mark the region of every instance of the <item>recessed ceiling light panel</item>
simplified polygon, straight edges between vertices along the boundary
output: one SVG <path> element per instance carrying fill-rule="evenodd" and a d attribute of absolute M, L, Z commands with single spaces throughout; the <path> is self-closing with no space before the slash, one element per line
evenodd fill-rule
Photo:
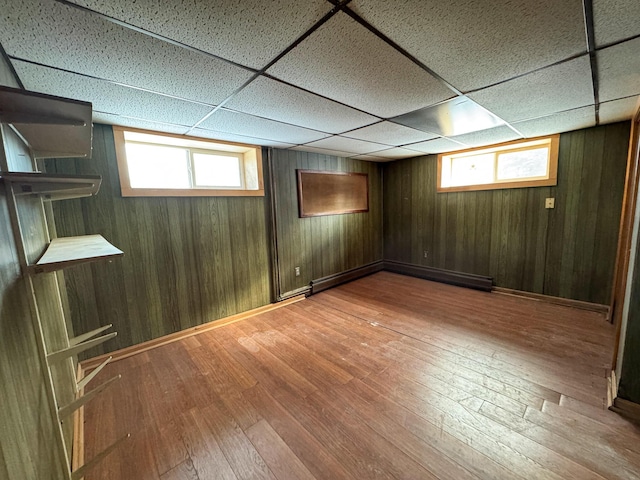
<path fill-rule="evenodd" d="M 504 125 L 504 121 L 467 97 L 461 96 L 438 104 L 433 106 L 427 107 L 389 119 L 396 123 L 424 131 L 444 136 L 454 136 Z"/>

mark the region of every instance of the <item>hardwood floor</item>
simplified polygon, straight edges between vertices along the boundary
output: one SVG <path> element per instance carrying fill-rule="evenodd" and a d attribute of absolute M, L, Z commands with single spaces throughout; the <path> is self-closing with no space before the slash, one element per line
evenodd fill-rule
<path fill-rule="evenodd" d="M 99 375 L 103 380 L 119 371 L 123 380 L 87 405 L 85 413 L 85 453 L 87 460 L 127 431 L 133 436 L 89 473 L 86 479 L 192 479 L 329 479 L 640 479 L 640 429 L 603 407 L 606 395 L 606 373 L 613 346 L 613 328 L 597 313 L 499 294 L 480 292 L 382 272 L 319 294 L 301 302 L 154 349 L 110 365 Z"/>

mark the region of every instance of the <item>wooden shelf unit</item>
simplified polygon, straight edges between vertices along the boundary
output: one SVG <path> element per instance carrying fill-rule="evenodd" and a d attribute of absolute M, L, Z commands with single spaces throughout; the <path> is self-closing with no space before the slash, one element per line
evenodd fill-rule
<path fill-rule="evenodd" d="M 86 235 L 84 236 L 53 238 L 47 249 L 36 263 L 28 266 L 29 272 L 34 274 L 50 272 L 85 263 L 108 259 L 124 255 L 122 251 L 112 245 L 100 235 Z"/>
<path fill-rule="evenodd" d="M 72 176 L 34 172 L 2 172 L 0 178 L 5 182 L 11 182 L 14 186 L 14 193 L 16 196 L 29 195 L 36 195 L 40 196 L 45 200 L 52 201 L 63 200 L 87 197 L 97 194 L 100 188 L 102 178 L 98 175 L 82 175 Z"/>
<path fill-rule="evenodd" d="M 126 435 L 82 465 L 72 462 L 71 445 L 67 445 L 62 427 L 62 421 L 118 379 L 119 374 L 85 394 L 84 389 L 98 372 L 93 372 L 80 379 L 74 375 L 74 384 L 68 386 L 75 395 L 75 400 L 63 405 L 57 397 L 51 370 L 53 364 L 68 362 L 73 368 L 73 356 L 117 336 L 115 332 L 93 338 L 111 327 L 110 325 L 70 338 L 68 332 L 62 349 L 48 352 L 43 326 L 48 319 L 40 316 L 34 275 L 50 272 L 85 263 L 112 259 L 123 255 L 122 251 L 112 245 L 100 235 L 90 235 L 50 239 L 44 206 L 41 210 L 41 219 L 48 247 L 36 263 L 30 263 L 26 253 L 24 233 L 19 212 L 20 196 L 36 196 L 42 202 L 87 197 L 98 193 L 101 182 L 101 176 L 69 176 L 31 172 L 0 172 L 0 178 L 4 183 L 14 239 L 23 273 L 26 278 L 26 286 L 42 370 L 45 375 L 45 387 L 47 394 L 47 404 L 52 418 L 57 424 L 56 447 L 65 466 L 65 480 L 80 480 L 91 467 L 104 458 L 130 435 Z M 33 158 L 89 157 L 91 153 L 92 127 L 91 122 L 92 109 L 91 104 L 0 86 L 0 124 L 7 124 L 24 141 Z M 60 315 L 64 318 L 65 314 L 60 297 L 60 284 L 56 275 Z M 3 148 L 6 141 L 4 129 L 0 127 L 0 138 Z M 98 370 L 108 363 L 108 358 Z"/>
<path fill-rule="evenodd" d="M 92 107 L 91 103 L 62 98 L 8 87 L 0 86 L 0 123 L 10 124 L 26 142 L 30 148 L 35 158 L 49 158 L 82 157 L 91 158 L 92 130 Z"/>

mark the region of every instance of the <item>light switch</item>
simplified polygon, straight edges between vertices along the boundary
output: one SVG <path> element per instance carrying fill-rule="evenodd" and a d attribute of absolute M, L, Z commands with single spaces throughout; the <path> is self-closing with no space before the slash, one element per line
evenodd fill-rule
<path fill-rule="evenodd" d="M 545 208 L 547 209 L 551 209 L 555 208 L 555 198 L 546 198 L 545 201 Z"/>

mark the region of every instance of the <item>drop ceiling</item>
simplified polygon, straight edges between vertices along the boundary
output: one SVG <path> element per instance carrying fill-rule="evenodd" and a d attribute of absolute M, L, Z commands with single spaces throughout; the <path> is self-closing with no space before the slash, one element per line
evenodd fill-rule
<path fill-rule="evenodd" d="M 23 87 L 30 90 L 94 103 L 94 122 L 106 123 L 376 161 L 385 161 L 567 131 L 631 118 L 640 94 L 640 6 L 638 0 L 492 0 L 490 7 L 482 0 L 348 0 L 270 0 L 168 1 L 156 0 L 4 0 L 0 24 L 0 45 Z"/>

